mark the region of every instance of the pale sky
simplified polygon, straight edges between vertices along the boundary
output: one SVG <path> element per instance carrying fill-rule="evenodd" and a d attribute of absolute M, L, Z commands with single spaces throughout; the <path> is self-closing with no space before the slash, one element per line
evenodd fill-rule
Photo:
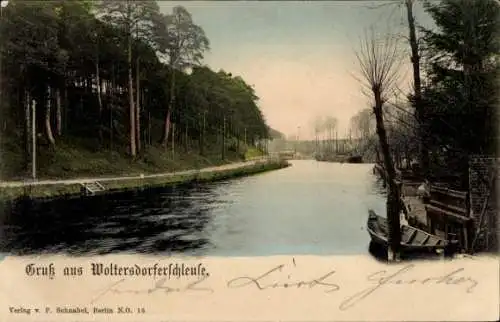
<path fill-rule="evenodd" d="M 175 5 L 182 5 L 192 14 L 194 22 L 203 28 L 211 43 L 211 50 L 205 56 L 204 63 L 217 71 L 221 69 L 243 77 L 246 82 L 254 86 L 256 93 L 260 98 L 259 105 L 269 125 L 287 135 L 296 135 L 300 126 L 300 139 L 313 138 L 312 122 L 318 116 L 335 116 L 339 121 L 338 136 L 342 137 L 346 133 L 350 118 L 358 111 L 369 106 L 369 99 L 360 92 L 361 85 L 352 75 L 358 72 L 358 64 L 353 52 L 359 48 L 359 42 L 366 29 L 373 26 L 382 32 L 390 31 L 407 36 L 404 7 L 397 7 L 398 0 L 392 5 L 376 9 L 368 8 L 388 1 L 318 1 L 312 2 L 270 1 L 159 1 L 161 12 L 170 12 Z M 415 14 L 418 22 L 423 25 L 429 25 L 430 18 L 417 6 Z"/>

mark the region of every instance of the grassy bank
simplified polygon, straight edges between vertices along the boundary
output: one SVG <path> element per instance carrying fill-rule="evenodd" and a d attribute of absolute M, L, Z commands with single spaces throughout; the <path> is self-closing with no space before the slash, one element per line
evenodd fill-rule
<path fill-rule="evenodd" d="M 246 176 L 287 167 L 289 163 L 279 160 L 270 160 L 252 164 L 245 164 L 240 167 L 229 169 L 220 169 L 208 171 L 197 171 L 189 173 L 182 173 L 153 177 L 138 178 L 123 180 L 112 180 L 101 182 L 106 189 L 103 193 L 107 194 L 133 190 L 166 186 L 189 183 L 202 182 L 211 182 L 239 177 Z M 37 185 L 21 187 L 8 187 L 0 188 L 0 199 L 7 200 L 12 200 L 21 197 L 27 197 L 35 199 L 82 196 L 82 186 L 79 184 L 70 184 L 60 183 L 62 184 L 41 185 Z"/>
<path fill-rule="evenodd" d="M 60 140 L 55 147 L 41 147 L 37 154 L 37 180 L 52 179 L 69 179 L 108 176 L 130 176 L 179 171 L 220 165 L 234 162 L 243 161 L 247 158 L 246 154 L 256 155 L 260 152 L 252 148 L 245 148 L 240 151 L 226 151 L 224 160 L 222 159 L 220 145 L 206 146 L 204 155 L 200 155 L 199 150 L 194 146 L 188 149 L 182 147 L 176 148 L 175 153 L 160 146 L 149 146 L 145 149 L 133 160 L 127 156 L 126 151 L 118 149 L 114 150 L 99 148 L 98 143 L 90 140 L 78 140 L 74 138 L 66 141 Z M 0 172 L 1 179 L 5 181 L 15 181 L 31 177 L 31 165 L 26 165 L 23 152 L 18 142 L 6 141 L 2 147 L 1 153 Z"/>
<path fill-rule="evenodd" d="M 41 141 L 37 154 L 37 180 L 66 180 L 94 178 L 104 185 L 106 193 L 150 187 L 164 186 L 195 181 L 215 181 L 284 167 L 284 164 L 276 160 L 266 164 L 250 165 L 225 170 L 192 172 L 196 170 L 216 167 L 257 158 L 263 155 L 262 151 L 254 147 L 247 146 L 241 142 L 237 150 L 229 144 L 222 159 L 220 144 L 214 139 L 205 144 L 202 156 L 197 143 L 186 146 L 179 145 L 174 152 L 159 145 L 148 145 L 134 160 L 127 156 L 126 147 L 115 145 L 114 149 L 108 149 L 101 146 L 97 140 L 73 138 L 69 139 L 60 139 L 55 146 L 48 146 Z M 21 186 L 0 187 L 0 200 L 10 200 L 24 196 L 32 198 L 49 198 L 61 196 L 78 196 L 82 194 L 82 185 L 78 183 L 61 182 L 56 184 L 46 184 Z M 1 152 L 0 175 L 2 181 L 20 181 L 31 177 L 31 165 L 26 163 L 32 159 L 25 159 L 21 143 L 11 138 L 3 141 Z M 102 179 L 115 177 L 142 177 L 135 179 L 117 180 L 113 181 Z M 148 175 L 169 174 L 160 176 L 148 177 Z"/>

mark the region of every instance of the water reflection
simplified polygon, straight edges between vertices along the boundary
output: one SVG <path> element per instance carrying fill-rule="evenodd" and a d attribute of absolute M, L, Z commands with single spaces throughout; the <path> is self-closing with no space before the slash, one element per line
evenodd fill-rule
<path fill-rule="evenodd" d="M 1 252 L 19 255 L 62 252 L 73 255 L 102 254 L 122 252 L 159 253 L 186 252 L 209 247 L 209 240 L 202 233 L 205 227 L 211 219 L 209 210 L 217 205 L 218 201 L 212 187 L 208 186 L 187 186 L 165 189 L 151 189 L 138 192 L 129 192 L 109 197 L 97 196 L 86 198 L 59 200 L 55 202 L 38 202 L 20 201 L 5 209 L 0 247 Z"/>
<path fill-rule="evenodd" d="M 102 196 L 50 202 L 22 203 L 6 206 L 0 219 L 0 252 L 14 254 L 64 253 L 74 255 L 103 254 L 125 252 L 164 254 L 180 253 L 194 255 L 237 256 L 263 256 L 279 254 L 313 254 L 320 255 L 367 254 L 370 240 L 366 231 L 367 209 L 373 209 L 379 214 L 385 214 L 385 190 L 372 174 L 372 165 L 323 163 L 312 161 L 294 161 L 292 167 L 259 175 L 223 182 L 190 186 L 186 185 L 167 189 L 155 189 L 124 193 L 106 197 Z"/>

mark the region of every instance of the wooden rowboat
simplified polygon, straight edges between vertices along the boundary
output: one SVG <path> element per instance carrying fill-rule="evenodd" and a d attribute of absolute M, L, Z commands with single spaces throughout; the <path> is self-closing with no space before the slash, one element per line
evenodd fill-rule
<path fill-rule="evenodd" d="M 440 250 L 446 251 L 451 245 L 447 240 L 428 233 L 424 231 L 408 225 L 403 224 L 401 227 L 401 250 L 404 251 L 430 252 Z M 367 225 L 367 229 L 372 241 L 373 242 L 384 247 L 388 247 L 388 226 L 387 219 L 376 214 L 373 210 L 369 210 L 369 213 Z"/>

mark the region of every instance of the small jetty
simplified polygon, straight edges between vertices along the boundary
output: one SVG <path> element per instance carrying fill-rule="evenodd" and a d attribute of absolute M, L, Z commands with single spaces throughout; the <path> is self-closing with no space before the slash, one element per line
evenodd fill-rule
<path fill-rule="evenodd" d="M 467 253 L 473 253 L 479 251 L 488 251 L 497 247 L 498 243 L 496 236 L 498 230 L 491 223 L 497 221 L 494 202 L 489 197 L 498 177 L 497 166 L 494 162 L 487 163 L 491 158 L 486 158 L 482 156 L 474 156 L 470 158 L 469 171 L 471 177 L 470 190 L 460 189 L 456 175 L 438 176 L 435 173 L 428 183 L 428 194 L 426 198 L 417 196 L 417 189 L 424 182 L 416 169 L 396 169 L 396 181 L 399 187 L 402 209 L 405 219 L 410 226 L 447 241 L 453 241 L 458 252 Z M 373 173 L 385 181 L 388 177 L 382 163 L 376 163 L 373 168 Z"/>
<path fill-rule="evenodd" d="M 81 195 L 92 196 L 106 191 L 106 188 L 98 181 L 91 181 L 93 182 L 89 182 L 81 183 Z"/>

